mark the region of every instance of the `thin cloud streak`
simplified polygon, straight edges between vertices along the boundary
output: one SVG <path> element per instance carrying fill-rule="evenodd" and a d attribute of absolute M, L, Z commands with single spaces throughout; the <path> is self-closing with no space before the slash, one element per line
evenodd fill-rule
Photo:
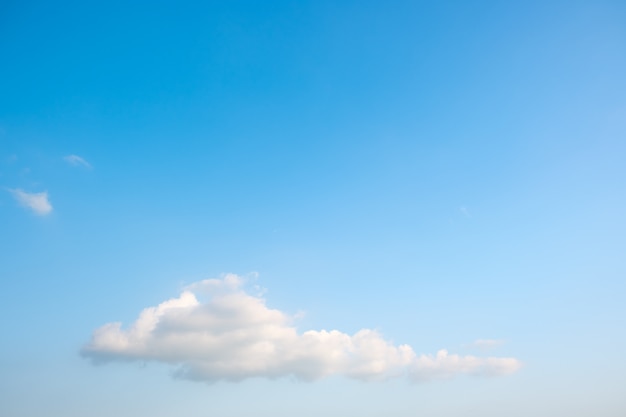
<path fill-rule="evenodd" d="M 464 347 L 477 349 L 482 350 L 490 350 L 498 347 L 506 343 L 506 340 L 496 339 L 478 339 L 471 343 L 464 345 Z"/>
<path fill-rule="evenodd" d="M 71 154 L 72 155 L 68 155 L 63 158 L 65 161 L 71 165 L 76 166 L 81 166 L 87 168 L 92 168 L 91 164 L 83 158 L 77 155 Z"/>
<path fill-rule="evenodd" d="M 417 355 L 409 344 L 396 345 L 385 339 L 375 330 L 363 329 L 352 335 L 335 330 L 313 330 L 299 332 L 293 323 L 296 318 L 281 311 L 267 307 L 266 302 L 260 295 L 250 295 L 243 288 L 243 279 L 230 273 L 222 279 L 204 280 L 186 287 L 179 296 L 143 310 L 136 321 L 128 328 L 122 328 L 121 323 L 109 323 L 94 331 L 91 341 L 82 349 L 81 354 L 96 363 L 119 361 L 152 361 L 165 363 L 175 366 L 174 376 L 195 381 L 213 382 L 221 380 L 238 381 L 255 377 L 274 378 L 290 376 L 307 382 L 335 374 L 361 380 L 380 380 L 402 376 L 416 382 L 451 378 L 462 374 L 488 376 L 510 374 L 522 367 L 520 361 L 514 358 L 460 356 L 441 350 L 434 355 Z M 206 302 L 200 300 L 208 295 Z"/>
<path fill-rule="evenodd" d="M 20 205 L 33 211 L 35 214 L 43 216 L 52 212 L 53 208 L 49 200 L 47 191 L 39 193 L 29 193 L 19 189 L 8 189 L 8 190 Z"/>

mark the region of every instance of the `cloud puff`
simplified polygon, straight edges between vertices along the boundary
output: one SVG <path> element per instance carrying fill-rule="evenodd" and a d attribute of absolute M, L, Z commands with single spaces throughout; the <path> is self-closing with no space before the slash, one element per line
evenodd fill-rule
<path fill-rule="evenodd" d="M 308 381 L 332 375 L 339 375 L 362 380 L 382 379 L 404 375 L 414 381 L 448 378 L 461 374 L 484 375 L 500 375 L 514 372 L 522 366 L 516 358 L 484 358 L 454 355 L 442 350 L 433 355 L 417 355 L 409 345 L 395 345 L 373 330 L 363 329 L 351 335 L 335 330 L 313 330 L 299 332 L 293 324 L 294 317 L 276 309 L 269 308 L 262 297 L 248 294 L 243 288 L 243 279 L 229 273 L 222 279 L 209 279 L 190 285 L 177 297 L 143 310 L 136 321 L 129 328 L 122 328 L 121 323 L 109 323 L 94 331 L 91 341 L 82 349 L 81 354 L 97 363 L 113 361 L 154 361 L 175 365 L 175 375 L 186 379 L 211 382 L 220 380 L 237 381 L 253 377 L 275 378 L 289 376 Z"/>
<path fill-rule="evenodd" d="M 83 158 L 77 155 L 71 154 L 73 155 L 68 155 L 63 158 L 65 161 L 72 165 L 77 166 L 81 166 L 87 168 L 91 168 L 91 164 L 88 162 Z"/>
<path fill-rule="evenodd" d="M 29 193 L 24 191 L 20 189 L 8 189 L 11 193 L 18 202 L 22 206 L 30 209 L 38 215 L 47 215 L 54 209 L 48 199 L 48 192 L 34 193 Z"/>

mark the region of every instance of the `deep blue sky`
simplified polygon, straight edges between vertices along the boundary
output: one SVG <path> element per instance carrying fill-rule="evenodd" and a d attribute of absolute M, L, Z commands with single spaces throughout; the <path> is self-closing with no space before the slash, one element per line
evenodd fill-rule
<path fill-rule="evenodd" d="M 462 2 L 175 2 L 108 2 L 100 4 L 26 1 L 0 5 L 0 295 L 0 414 L 10 416 L 215 415 L 443 416 L 621 416 L 626 413 L 624 348 L 626 250 L 626 5 L 620 1 Z M 183 285 L 229 272 L 245 275 L 257 271 L 269 306 L 294 314 L 306 311 L 298 329 L 337 329 L 349 333 L 372 327 L 396 343 L 409 343 L 417 353 L 433 353 L 443 347 L 454 353 L 518 357 L 525 365 L 518 373 L 500 378 L 464 377 L 419 385 L 401 380 L 367 383 L 336 377 L 306 384 L 283 378 L 208 385 L 170 379 L 170 368 L 156 363 L 93 366 L 78 353 L 96 327 L 113 321 L 132 322 L 142 309 L 177 296 Z M 43 215 L 19 204 L 17 191 L 47 194 L 52 210 Z M 487 354 L 468 347 L 479 338 L 504 342 Z M 67 162 L 69 154 L 81 157 L 89 166 Z"/>

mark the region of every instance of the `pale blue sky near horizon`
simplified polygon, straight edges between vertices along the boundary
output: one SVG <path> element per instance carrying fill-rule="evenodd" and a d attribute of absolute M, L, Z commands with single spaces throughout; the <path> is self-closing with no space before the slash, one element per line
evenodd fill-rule
<path fill-rule="evenodd" d="M 80 2 L 7 2 L 0 6 L 0 311 L 0 416 L 260 415 L 399 416 L 624 416 L 626 287 L 626 4 L 620 1 L 464 2 L 281 1 L 265 2 L 110 2 L 91 6 Z M 177 296 L 186 284 L 235 272 L 266 289 L 267 306 L 292 314 L 304 312 L 297 329 L 335 329 L 352 334 L 363 328 L 376 329 L 395 344 L 408 344 L 419 354 L 433 354 L 442 348 L 461 355 L 515 357 L 524 365 L 515 374 L 494 377 L 461 376 L 417 384 L 403 379 L 363 382 L 337 375 L 307 383 L 290 377 L 207 384 L 171 378 L 174 367 L 152 361 L 94 365 L 78 354 L 96 328 L 110 322 L 133 323 L 141 310 Z M 16 190 L 33 195 L 46 192 L 50 210 L 25 204 Z M 488 351 L 471 346 L 477 339 L 499 341 Z"/>

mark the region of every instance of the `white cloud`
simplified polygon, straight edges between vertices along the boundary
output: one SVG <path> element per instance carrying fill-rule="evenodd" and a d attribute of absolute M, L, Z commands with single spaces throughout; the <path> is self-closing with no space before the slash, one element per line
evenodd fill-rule
<path fill-rule="evenodd" d="M 91 168 L 91 164 L 88 162 L 83 158 L 77 155 L 71 154 L 73 155 L 68 155 L 63 158 L 65 161 L 72 165 L 77 166 L 82 166 L 86 168 Z"/>
<path fill-rule="evenodd" d="M 186 287 L 179 297 L 143 310 L 136 321 L 129 328 L 122 328 L 121 323 L 109 323 L 94 331 L 91 341 L 80 352 L 95 362 L 124 361 L 132 360 L 161 362 L 176 366 L 175 376 L 198 381 L 239 380 L 254 377 L 272 378 L 290 376 L 303 380 L 312 380 L 331 375 L 340 375 L 363 380 L 382 379 L 398 376 L 405 376 L 414 381 L 424 381 L 441 378 L 449 378 L 460 374 L 483 375 L 500 375 L 514 372 L 522 366 L 518 359 L 451 355 L 443 349 L 435 355 L 417 355 L 409 345 L 395 345 L 373 330 L 363 329 L 352 335 L 335 330 L 313 330 L 299 332 L 293 324 L 294 317 L 276 309 L 269 308 L 262 297 L 248 294 L 243 288 L 243 279 L 230 273 L 222 279 L 204 280 Z M 199 301 L 204 296 L 209 298 L 204 302 Z"/>
<path fill-rule="evenodd" d="M 29 193 L 24 191 L 20 189 L 9 189 L 9 190 L 18 202 L 22 206 L 30 209 L 39 215 L 47 215 L 54 209 L 49 201 L 47 191 L 39 193 Z"/>

